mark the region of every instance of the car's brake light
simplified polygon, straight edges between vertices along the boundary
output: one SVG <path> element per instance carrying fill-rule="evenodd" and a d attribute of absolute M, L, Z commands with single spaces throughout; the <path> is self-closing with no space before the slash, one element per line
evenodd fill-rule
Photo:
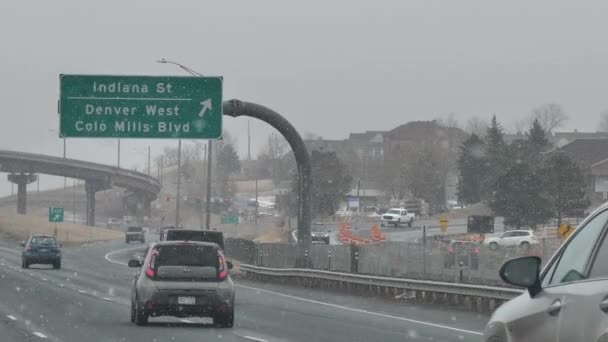
<path fill-rule="evenodd" d="M 155 264 L 155 260 L 158 253 L 158 250 L 154 250 L 152 253 L 151 257 L 145 272 L 147 276 L 151 279 L 153 279 L 155 276 L 155 269 L 154 271 Z"/>
<path fill-rule="evenodd" d="M 480 251 L 480 249 L 479 248 L 475 248 L 474 250 L 474 254 L 478 254 Z"/>
<path fill-rule="evenodd" d="M 450 246 L 448 249 L 449 254 L 450 253 L 454 253 L 454 248 Z"/>
<path fill-rule="evenodd" d="M 222 253 L 218 253 L 219 273 L 219 280 L 223 280 L 227 278 L 228 272 L 228 270 L 225 263 L 224 257 Z"/>

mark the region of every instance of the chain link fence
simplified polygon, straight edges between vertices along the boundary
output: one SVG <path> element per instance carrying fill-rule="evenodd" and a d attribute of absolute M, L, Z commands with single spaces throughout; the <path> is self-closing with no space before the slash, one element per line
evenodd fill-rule
<path fill-rule="evenodd" d="M 505 284 L 499 278 L 498 272 L 502 264 L 509 259 L 524 256 L 535 255 L 541 257 L 545 263 L 561 245 L 562 240 L 555 238 L 540 239 L 539 243 L 526 248 L 518 247 L 505 247 L 494 250 L 482 246 L 475 252 L 451 255 L 446 241 L 431 240 L 424 243 L 388 242 L 365 245 L 335 245 L 315 244 L 308 252 L 314 269 L 318 269 L 374 275 L 478 284 L 500 286 Z M 256 244 L 255 253 L 255 265 L 278 268 L 293 268 L 296 261 L 296 249 L 294 245 L 273 243 Z"/>

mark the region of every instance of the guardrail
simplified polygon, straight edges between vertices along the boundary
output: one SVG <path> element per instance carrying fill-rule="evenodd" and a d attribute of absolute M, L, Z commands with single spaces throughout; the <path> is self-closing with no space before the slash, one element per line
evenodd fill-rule
<path fill-rule="evenodd" d="M 240 270 L 245 273 L 245 277 L 254 279 L 267 280 L 278 280 L 282 282 L 294 281 L 299 285 L 314 287 L 322 287 L 342 289 L 349 291 L 365 291 L 380 295 L 384 294 L 399 299 L 416 299 L 426 302 L 444 302 L 474 307 L 479 311 L 491 311 L 503 303 L 523 293 L 523 290 L 503 287 L 498 287 L 411 279 L 386 277 L 338 272 L 307 269 L 285 268 L 280 269 L 256 266 L 247 264 L 240 264 Z"/>

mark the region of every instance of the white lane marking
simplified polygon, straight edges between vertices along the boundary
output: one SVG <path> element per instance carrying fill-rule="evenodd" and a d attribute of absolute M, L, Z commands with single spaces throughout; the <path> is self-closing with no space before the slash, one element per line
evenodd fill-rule
<path fill-rule="evenodd" d="M 268 340 L 247 335 L 242 335 L 237 333 L 233 333 L 236 335 L 240 337 L 255 341 L 260 342 L 268 342 Z"/>
<path fill-rule="evenodd" d="M 103 297 L 104 300 L 107 301 L 111 302 L 112 300 L 112 299 L 107 297 Z"/>
<path fill-rule="evenodd" d="M 48 281 L 48 279 L 43 277 L 40 279 L 43 281 Z"/>
<path fill-rule="evenodd" d="M 14 316 L 10 315 L 7 315 L 5 316 L 11 320 L 15 321 L 18 319 Z"/>
<path fill-rule="evenodd" d="M 193 321 L 186 319 L 180 319 L 181 322 L 188 323 L 193 323 Z"/>
<path fill-rule="evenodd" d="M 111 255 L 127 251 L 134 250 L 140 250 L 144 248 L 145 247 L 134 247 L 136 248 L 131 248 L 123 249 L 115 251 L 110 252 L 105 255 L 104 258 L 109 262 L 125 266 L 129 265 L 126 263 L 121 262 L 113 260 L 110 257 Z"/>
<path fill-rule="evenodd" d="M 78 292 L 82 294 L 86 294 L 86 291 L 82 290 L 78 290 Z"/>
<path fill-rule="evenodd" d="M 340 305 L 323 302 L 318 301 L 294 296 L 272 291 L 241 285 L 236 285 L 239 287 L 256 291 L 267 293 L 292 299 L 315 304 L 361 313 L 381 317 L 399 320 L 407 322 L 439 328 L 449 330 L 480 336 L 484 334 L 482 332 L 467 330 L 440 324 L 417 320 L 381 313 L 361 309 L 357 309 Z"/>
<path fill-rule="evenodd" d="M 43 339 L 47 338 L 47 336 L 39 332 L 33 332 L 34 335 L 40 338 L 44 338 Z"/>
<path fill-rule="evenodd" d="M 59 283 L 58 286 L 60 287 L 64 287 L 65 285 L 61 283 Z"/>

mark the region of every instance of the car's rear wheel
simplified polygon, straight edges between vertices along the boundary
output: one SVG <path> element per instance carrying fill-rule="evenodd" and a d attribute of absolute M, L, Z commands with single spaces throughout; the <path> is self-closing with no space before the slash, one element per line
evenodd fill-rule
<path fill-rule="evenodd" d="M 399 220 L 395 223 L 395 227 L 399 227 L 400 225 L 400 220 Z"/>
<path fill-rule="evenodd" d="M 498 244 L 496 242 L 492 242 L 489 244 L 489 248 L 492 250 L 494 250 L 498 249 Z"/>
<path fill-rule="evenodd" d="M 131 312 L 130 319 L 132 323 L 135 323 L 136 321 L 136 309 L 135 305 L 133 301 L 131 301 Z"/>
<path fill-rule="evenodd" d="M 214 324 L 219 327 L 229 328 L 233 327 L 234 321 L 234 309 L 233 309 L 228 313 L 216 313 L 214 316 Z"/>
<path fill-rule="evenodd" d="M 413 219 L 409 219 L 411 220 L 408 222 L 408 227 L 410 227 L 410 229 L 413 225 Z"/>
<path fill-rule="evenodd" d="M 22 268 L 29 268 L 29 264 L 27 260 L 28 259 L 22 259 Z"/>
<path fill-rule="evenodd" d="M 381 221 L 381 227 L 384 227 L 385 225 L 383 221 Z"/>
<path fill-rule="evenodd" d="M 56 260 L 58 261 L 55 261 L 51 264 L 53 265 L 53 269 L 61 269 L 61 260 Z"/>
<path fill-rule="evenodd" d="M 139 304 L 135 304 L 137 305 L 135 311 L 135 323 L 140 326 L 147 325 L 149 316 L 145 313 L 144 309 Z"/>

